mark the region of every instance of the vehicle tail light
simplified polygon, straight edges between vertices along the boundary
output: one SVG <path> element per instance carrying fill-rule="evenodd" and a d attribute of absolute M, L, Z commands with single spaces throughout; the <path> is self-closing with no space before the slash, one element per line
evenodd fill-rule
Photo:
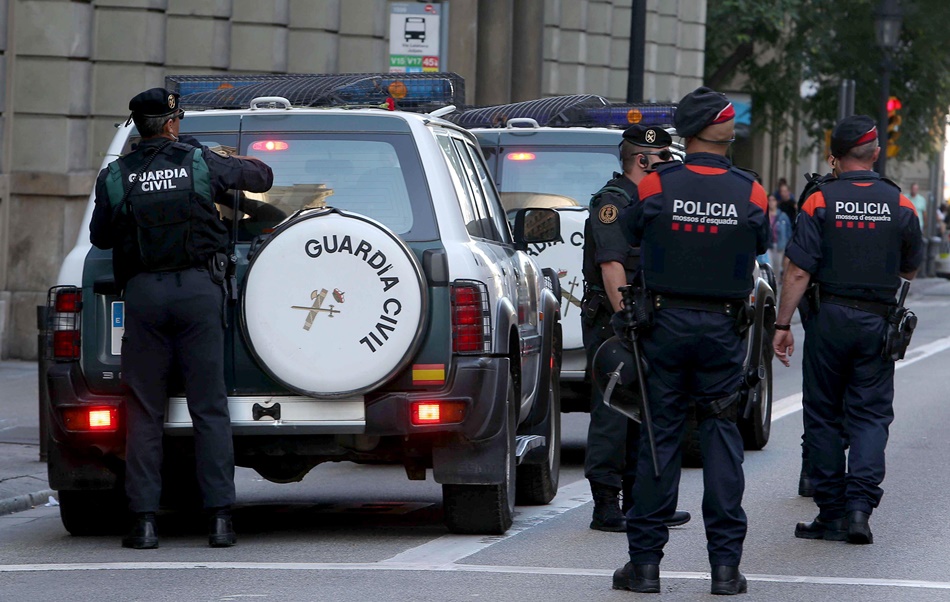
<path fill-rule="evenodd" d="M 74 360 L 79 359 L 81 351 L 80 337 L 81 327 L 82 294 L 80 289 L 76 287 L 55 287 L 50 290 L 47 302 L 47 328 L 50 339 L 48 345 L 54 360 Z"/>
<path fill-rule="evenodd" d="M 418 426 L 440 424 L 460 423 L 464 420 L 466 403 L 457 401 L 424 401 L 411 403 L 411 424 Z"/>
<path fill-rule="evenodd" d="M 474 281 L 455 281 L 452 286 L 452 316 L 453 352 L 463 354 L 476 354 L 490 351 L 491 339 L 491 315 L 488 303 L 489 296 L 484 284 Z"/>
<path fill-rule="evenodd" d="M 68 407 L 61 410 L 65 427 L 68 431 L 93 432 L 115 432 L 118 428 L 119 424 L 117 407 Z"/>
<path fill-rule="evenodd" d="M 513 161 L 532 161 L 536 159 L 536 155 L 534 153 L 526 152 L 513 152 L 507 154 L 506 159 Z"/>
<path fill-rule="evenodd" d="M 251 146 L 251 149 L 257 151 L 279 151 L 286 150 L 290 147 L 287 142 L 279 140 L 263 140 L 254 142 Z"/>

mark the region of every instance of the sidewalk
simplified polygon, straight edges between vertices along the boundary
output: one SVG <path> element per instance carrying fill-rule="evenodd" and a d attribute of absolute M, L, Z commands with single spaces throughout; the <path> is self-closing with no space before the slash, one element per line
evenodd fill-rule
<path fill-rule="evenodd" d="M 0 515 L 25 510 L 34 506 L 47 503 L 50 496 L 56 497 L 56 492 L 48 488 L 46 464 L 39 460 L 38 376 L 36 362 L 10 360 L 0 362 Z"/>

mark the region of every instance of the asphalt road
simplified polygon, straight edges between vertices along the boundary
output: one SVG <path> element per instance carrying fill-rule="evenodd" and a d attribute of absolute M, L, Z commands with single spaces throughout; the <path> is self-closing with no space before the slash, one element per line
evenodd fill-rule
<path fill-rule="evenodd" d="M 271 485 L 245 469 L 239 473 L 236 521 L 240 545 L 230 549 L 208 549 L 201 523 L 181 514 L 160 517 L 161 548 L 153 551 L 122 550 L 116 537 L 73 538 L 63 530 L 56 507 L 44 507 L 0 517 L 0 600 L 174 600 L 439 600 L 630 600 L 638 596 L 610 589 L 610 573 L 626 561 L 626 537 L 589 530 L 591 499 L 582 474 L 587 415 L 564 416 L 564 461 L 559 495 L 549 507 L 520 507 L 514 528 L 504 537 L 449 536 L 441 523 L 441 488 L 433 482 L 408 482 L 401 468 L 326 464 L 315 469 L 300 484 Z M 947 388 L 950 383 L 945 366 L 950 359 L 950 283 L 913 302 L 921 321 L 908 359 L 898 364 L 894 423 L 888 448 L 888 471 L 883 502 L 872 518 L 874 546 L 794 539 L 794 524 L 817 514 L 811 500 L 798 497 L 801 374 L 799 349 L 791 369 L 775 364 L 775 416 L 770 443 L 764 451 L 747 453 L 745 506 L 750 522 L 742 566 L 751 591 L 743 600 L 925 601 L 950 600 L 950 514 L 945 493 L 950 485 Z M 693 522 L 673 530 L 661 571 L 663 600 L 698 600 L 710 595 L 701 515 L 702 471 L 688 468 L 683 474 L 679 507 L 693 513 Z"/>

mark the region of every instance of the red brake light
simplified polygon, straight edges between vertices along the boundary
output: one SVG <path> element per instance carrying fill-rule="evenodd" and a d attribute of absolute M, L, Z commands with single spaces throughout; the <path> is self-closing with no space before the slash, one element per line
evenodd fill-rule
<path fill-rule="evenodd" d="M 454 353 L 477 353 L 487 351 L 491 338 L 491 326 L 490 313 L 488 309 L 488 294 L 483 284 L 475 282 L 465 282 L 452 285 L 452 307 L 453 349 Z"/>
<path fill-rule="evenodd" d="M 63 418 L 66 429 L 72 431 L 92 431 L 97 432 L 114 431 L 118 430 L 118 417 L 117 408 L 113 407 L 68 407 L 63 410 Z"/>
<path fill-rule="evenodd" d="M 80 356 L 80 334 L 78 330 L 58 330 L 52 332 L 53 338 L 53 356 L 57 359 L 78 359 Z"/>
<path fill-rule="evenodd" d="M 423 402 L 415 402 L 411 404 L 411 424 L 418 426 L 433 424 L 438 424 L 459 423 L 464 419 L 465 409 L 465 403 L 456 401 L 427 401 Z"/>
<path fill-rule="evenodd" d="M 79 312 L 81 307 L 81 291 L 77 289 L 69 291 L 64 291 L 57 293 L 55 301 L 55 312 Z"/>
<path fill-rule="evenodd" d="M 290 147 L 286 141 L 273 140 L 256 141 L 251 145 L 251 149 L 257 151 L 281 151 L 286 150 Z"/>
<path fill-rule="evenodd" d="M 535 160 L 536 156 L 534 153 L 526 152 L 512 152 L 507 155 L 507 160 L 518 161 L 530 161 Z"/>

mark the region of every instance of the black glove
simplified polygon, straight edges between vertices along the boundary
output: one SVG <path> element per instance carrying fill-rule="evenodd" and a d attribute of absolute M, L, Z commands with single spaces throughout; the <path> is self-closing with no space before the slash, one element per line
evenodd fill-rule
<path fill-rule="evenodd" d="M 614 333 L 621 341 L 625 346 L 629 346 L 629 325 L 624 315 L 623 311 L 613 313 L 610 319 L 610 325 Z"/>

